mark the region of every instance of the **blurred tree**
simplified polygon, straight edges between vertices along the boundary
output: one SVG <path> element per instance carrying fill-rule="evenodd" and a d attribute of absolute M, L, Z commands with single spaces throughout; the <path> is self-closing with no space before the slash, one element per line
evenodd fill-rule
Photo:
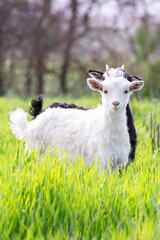
<path fill-rule="evenodd" d="M 37 94 L 41 94 L 44 93 L 44 78 L 45 70 L 48 58 L 48 55 L 51 48 L 51 45 L 47 42 L 50 41 L 48 34 L 48 25 L 50 24 L 51 18 L 50 12 L 51 6 L 51 0 L 44 0 L 40 2 L 29 3 L 27 0 L 27 4 L 24 9 L 22 15 L 23 23 L 22 21 L 22 26 L 23 36 L 24 38 L 22 42 L 22 50 L 27 61 L 26 80 L 27 95 L 28 94 L 30 94 L 32 80 L 31 75 L 31 70 L 33 67 L 35 71 L 36 81 L 36 90 Z"/>
<path fill-rule="evenodd" d="M 20 18 L 16 18 L 18 22 L 21 18 L 21 22 L 17 24 L 21 33 L 22 37 L 20 41 L 20 49 L 24 59 L 26 60 L 26 79 L 25 83 L 26 89 L 26 93 L 28 96 L 31 92 L 32 79 L 36 79 L 36 94 L 40 94 L 44 93 L 44 81 L 45 73 L 49 71 L 51 72 L 53 71 L 48 70 L 47 66 L 49 55 L 55 48 L 61 44 L 60 35 L 61 37 L 61 30 L 59 26 L 59 21 L 60 17 L 57 13 L 51 12 L 54 5 L 54 1 L 50 0 L 45 0 L 37 2 L 37 1 L 30 2 L 27 0 L 23 0 L 23 5 L 19 11 Z M 33 77 L 33 71 L 36 74 Z"/>
<path fill-rule="evenodd" d="M 70 9 L 71 15 L 68 28 L 65 39 L 64 43 L 65 45 L 63 55 L 62 65 L 61 70 L 60 79 L 60 83 L 61 91 L 64 93 L 68 92 L 67 91 L 67 86 L 66 82 L 67 78 L 67 73 L 70 63 L 71 57 L 71 53 L 75 43 L 76 42 L 86 35 L 89 30 L 89 18 L 91 11 L 95 4 L 99 4 L 99 1 L 93 0 L 88 1 L 85 11 L 83 9 L 83 13 L 81 10 L 82 4 L 86 4 L 85 1 L 71 0 L 70 1 Z"/>
<path fill-rule="evenodd" d="M 159 38 L 159 20 L 153 17 L 149 11 L 149 1 L 145 0 L 136 1 L 132 0 L 118 0 L 114 1 L 110 0 L 70 0 L 62 2 L 57 0 L 43 0 L 39 1 L 35 0 L 0 0 L 0 95 L 9 92 L 28 95 L 35 94 L 47 93 L 51 94 L 59 92 L 65 93 L 69 91 L 77 89 L 82 92 L 87 91 L 87 88 L 83 86 L 85 81 L 88 68 L 93 68 L 103 71 L 106 62 L 114 66 L 127 62 L 130 71 L 135 74 L 139 73 L 147 79 L 151 76 L 149 72 L 152 68 L 158 74 L 157 70 L 154 69 L 159 67 L 159 51 L 160 47 Z M 155 76 L 149 85 L 152 93 L 150 95 L 154 95 L 156 84 L 152 84 L 159 79 Z"/>
<path fill-rule="evenodd" d="M 10 9 L 11 5 L 9 1 L 1 0 L 0 5 L 0 95 L 4 95 L 5 92 L 4 83 L 5 78 L 4 73 L 4 65 L 5 57 L 4 53 L 6 49 L 5 42 L 6 40 L 7 42 L 6 36 L 7 26 L 8 20 L 10 16 Z"/>
<path fill-rule="evenodd" d="M 62 63 L 61 73 L 60 78 L 61 89 L 63 93 L 65 93 L 67 92 L 66 81 L 66 76 L 70 60 L 72 46 L 74 41 L 74 37 L 76 28 L 77 15 L 78 7 L 78 0 L 71 0 L 70 3 L 71 13 L 71 17 L 68 31 L 66 41 L 66 45 L 64 51 Z"/>

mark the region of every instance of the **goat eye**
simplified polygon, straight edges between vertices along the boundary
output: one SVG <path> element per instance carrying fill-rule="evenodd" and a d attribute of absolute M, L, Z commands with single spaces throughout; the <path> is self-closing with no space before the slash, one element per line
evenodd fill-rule
<path fill-rule="evenodd" d="M 105 90 L 104 93 L 107 94 L 108 92 L 109 91 Z"/>
<path fill-rule="evenodd" d="M 127 94 L 128 92 L 128 90 L 125 90 L 124 93 Z"/>

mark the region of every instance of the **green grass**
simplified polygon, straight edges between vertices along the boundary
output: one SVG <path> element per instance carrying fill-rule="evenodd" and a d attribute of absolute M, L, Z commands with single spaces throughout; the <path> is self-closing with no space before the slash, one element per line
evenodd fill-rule
<path fill-rule="evenodd" d="M 22 107 L 27 111 L 30 104 L 30 100 L 21 101 L 20 99 L 12 99 L 0 98 L 0 184 L 0 239 L 35 239 L 39 240 L 44 239 L 116 239 L 114 240 L 131 239 L 144 240 L 159 239 L 160 233 L 160 156 L 156 150 L 152 155 L 149 127 L 149 113 L 152 111 L 156 116 L 157 122 L 160 117 L 160 101 L 151 102 L 146 100 L 137 101 L 133 99 L 134 118 L 138 136 L 138 143 L 136 157 L 134 163 L 129 166 L 127 170 L 123 170 L 122 174 L 107 172 L 103 172 L 99 175 L 96 164 L 89 171 L 81 159 L 74 164 L 65 162 L 65 156 L 60 162 L 56 155 L 52 157 L 48 152 L 43 156 L 38 157 L 38 153 L 36 151 L 29 155 L 24 151 L 24 144 L 19 142 L 11 132 L 8 123 L 9 119 L 8 112 L 18 107 Z M 65 98 L 65 101 L 72 102 L 89 107 L 95 107 L 99 100 L 94 97 L 86 97 L 78 99 Z M 51 99 L 47 99 L 45 105 L 51 102 Z"/>

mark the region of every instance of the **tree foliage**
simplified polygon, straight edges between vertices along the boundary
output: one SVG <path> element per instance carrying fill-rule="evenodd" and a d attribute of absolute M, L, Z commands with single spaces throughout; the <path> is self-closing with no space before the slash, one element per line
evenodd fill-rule
<path fill-rule="evenodd" d="M 78 92 L 83 92 L 87 90 L 85 82 L 87 77 L 87 72 L 90 68 L 104 71 L 104 67 L 106 63 L 115 67 L 124 63 L 128 71 L 132 74 L 137 74 L 145 78 L 149 85 L 148 93 L 153 97 L 157 95 L 157 85 L 159 62 L 159 51 L 160 47 L 159 42 L 160 33 L 159 28 L 159 21 L 150 14 L 147 9 L 148 1 L 117 1 L 91 0 L 87 1 L 83 0 L 71 0 L 61 3 L 57 0 L 44 0 L 40 1 L 18 0 L 1 0 L 0 9 L 0 95 L 6 94 L 33 95 L 42 93 L 52 95 L 57 93 Z M 140 6 L 143 10 L 143 14 L 137 13 Z M 152 85 L 150 82 L 150 74 L 152 74 Z M 150 72 L 154 68 L 154 75 Z"/>

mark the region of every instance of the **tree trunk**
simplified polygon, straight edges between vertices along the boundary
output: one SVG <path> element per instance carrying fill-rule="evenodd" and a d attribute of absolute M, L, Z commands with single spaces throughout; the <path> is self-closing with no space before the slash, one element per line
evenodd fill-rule
<path fill-rule="evenodd" d="M 43 60 L 40 53 L 39 55 L 38 53 L 37 65 L 36 70 L 37 84 L 37 88 L 36 86 L 37 91 L 37 95 L 43 94 L 44 90 L 44 81 L 43 74 L 44 76 L 43 67 Z"/>
<path fill-rule="evenodd" d="M 5 94 L 4 83 L 4 78 L 3 67 L 3 63 L 0 59 L 0 96 L 3 96 Z"/>
<path fill-rule="evenodd" d="M 70 62 L 71 52 L 74 41 L 74 35 L 76 27 L 77 10 L 77 6 L 78 4 L 77 0 L 71 0 L 72 17 L 71 18 L 70 23 L 70 27 L 68 33 L 68 37 L 66 41 L 66 47 L 64 53 L 63 61 L 61 71 L 60 81 L 60 85 L 62 93 L 67 93 L 67 82 L 66 84 L 67 71 L 69 67 Z"/>
<path fill-rule="evenodd" d="M 31 92 L 31 76 L 30 69 L 27 69 L 26 80 L 26 95 L 29 96 Z"/>
<path fill-rule="evenodd" d="M 3 42 L 1 38 L 0 39 L 0 96 L 3 96 L 5 92 L 4 87 L 4 72 L 3 71 L 4 63 L 3 54 L 4 56 L 3 49 L 3 43 L 1 42 Z M 0 36 L 2 34 L 0 31 Z"/>
<path fill-rule="evenodd" d="M 39 72 L 38 75 L 38 84 L 37 91 L 37 95 L 43 94 L 43 76 L 41 72 Z"/>
<path fill-rule="evenodd" d="M 0 72 L 0 96 L 3 96 L 5 92 L 4 89 L 4 80 L 2 72 L 1 74 L 1 69 Z"/>
<path fill-rule="evenodd" d="M 29 59 L 26 61 L 28 61 L 27 65 L 26 78 L 26 83 L 25 81 L 26 89 L 25 87 L 26 91 L 25 93 L 28 97 L 31 93 L 31 89 L 32 79 L 31 69 L 32 71 L 32 59 L 31 58 L 27 58 Z"/>

